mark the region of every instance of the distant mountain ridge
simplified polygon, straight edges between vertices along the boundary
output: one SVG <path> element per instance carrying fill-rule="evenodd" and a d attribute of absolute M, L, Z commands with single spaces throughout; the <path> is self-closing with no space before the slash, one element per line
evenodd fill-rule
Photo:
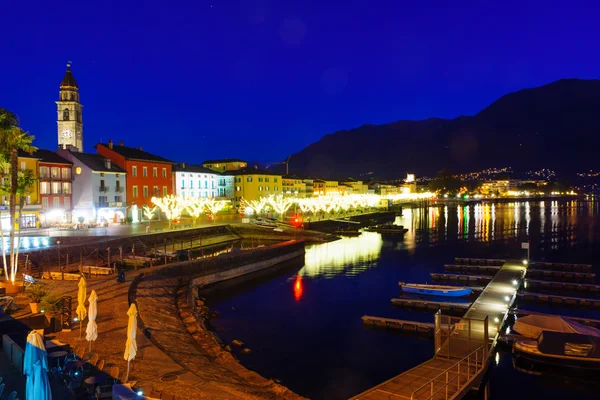
<path fill-rule="evenodd" d="M 350 176 L 358 177 L 371 172 L 379 178 L 394 178 L 402 176 L 407 172 L 414 172 L 420 175 L 431 175 L 446 167 L 455 173 L 473 171 L 496 166 L 510 166 L 517 170 L 550 168 L 569 173 L 597 168 L 599 163 L 595 140 L 600 131 L 600 80 L 563 79 L 540 87 L 522 90 L 503 96 L 474 116 L 461 116 L 450 120 L 434 118 L 418 121 L 403 120 L 381 125 L 367 125 L 326 135 L 321 139 L 292 155 L 289 163 L 290 173 L 331 178 Z"/>

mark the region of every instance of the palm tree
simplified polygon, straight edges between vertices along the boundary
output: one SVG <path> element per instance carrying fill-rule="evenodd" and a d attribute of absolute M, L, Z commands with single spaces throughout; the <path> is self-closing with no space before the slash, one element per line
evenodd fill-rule
<path fill-rule="evenodd" d="M 30 135 L 19 127 L 19 118 L 13 113 L 4 109 L 0 109 L 0 162 L 8 162 L 10 166 L 10 183 L 7 191 L 9 195 L 10 233 L 9 238 L 11 275 L 10 280 L 14 283 L 16 276 L 18 250 L 17 252 L 14 245 L 15 231 L 15 224 L 17 201 L 17 197 L 19 190 L 19 184 L 18 155 L 20 150 L 31 154 L 38 149 L 32 145 L 35 136 Z"/>

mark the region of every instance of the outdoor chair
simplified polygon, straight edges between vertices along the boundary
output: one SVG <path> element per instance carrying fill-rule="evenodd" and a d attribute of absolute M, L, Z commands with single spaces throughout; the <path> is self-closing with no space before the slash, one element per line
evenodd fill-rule
<path fill-rule="evenodd" d="M 119 378 L 119 367 L 114 366 L 109 369 L 109 374 L 113 379 L 118 380 Z"/>
<path fill-rule="evenodd" d="M 93 354 L 91 358 L 90 359 L 89 363 L 93 366 L 95 367 L 98 362 L 99 357 L 98 354 Z"/>
<path fill-rule="evenodd" d="M 99 361 L 96 367 L 97 367 L 98 370 L 101 371 L 104 369 L 105 361 L 104 359 L 103 359 Z"/>
<path fill-rule="evenodd" d="M 80 347 L 77 351 L 76 354 L 79 359 L 83 359 L 85 353 L 85 349 L 84 347 Z"/>
<path fill-rule="evenodd" d="M 152 390 L 150 394 L 150 397 L 153 398 L 161 399 L 161 392 L 154 390 Z"/>

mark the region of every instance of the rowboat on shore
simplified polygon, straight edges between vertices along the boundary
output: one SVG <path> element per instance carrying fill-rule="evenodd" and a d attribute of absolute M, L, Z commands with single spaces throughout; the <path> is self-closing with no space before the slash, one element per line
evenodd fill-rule
<path fill-rule="evenodd" d="M 418 284 L 414 284 L 399 282 L 399 285 L 404 293 L 432 296 L 453 297 L 465 297 L 470 295 L 472 290 L 468 287 L 463 287 L 440 285 Z"/>

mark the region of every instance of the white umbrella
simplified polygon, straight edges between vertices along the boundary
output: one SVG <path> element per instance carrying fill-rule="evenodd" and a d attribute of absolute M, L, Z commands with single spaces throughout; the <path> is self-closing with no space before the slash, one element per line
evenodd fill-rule
<path fill-rule="evenodd" d="M 85 307 L 86 293 L 87 285 L 85 280 L 82 276 L 78 284 L 78 305 L 76 311 L 79 320 L 80 328 L 80 338 L 81 340 L 82 325 L 82 321 L 86 318 L 87 312 Z"/>
<path fill-rule="evenodd" d="M 48 365 L 47 362 L 47 355 L 42 335 L 34 330 L 28 335 L 27 340 L 24 357 L 23 372 L 27 376 L 26 389 L 26 399 L 51 399 L 50 389 L 47 376 Z"/>
<path fill-rule="evenodd" d="M 92 341 L 96 341 L 98 336 L 96 320 L 97 314 L 97 300 L 98 298 L 95 290 L 92 290 L 91 294 L 88 300 L 89 304 L 88 317 L 88 322 L 86 330 L 86 338 L 89 342 L 89 355 L 91 358 L 91 349 Z"/>
<path fill-rule="evenodd" d="M 126 346 L 124 354 L 124 359 L 128 361 L 127 368 L 127 372 L 124 381 L 127 382 L 129 374 L 130 366 L 130 361 L 135 358 L 137 351 L 136 335 L 137 325 L 137 310 L 135 304 L 136 303 L 132 303 L 127 313 L 129 317 L 127 331 L 127 337 Z"/>

